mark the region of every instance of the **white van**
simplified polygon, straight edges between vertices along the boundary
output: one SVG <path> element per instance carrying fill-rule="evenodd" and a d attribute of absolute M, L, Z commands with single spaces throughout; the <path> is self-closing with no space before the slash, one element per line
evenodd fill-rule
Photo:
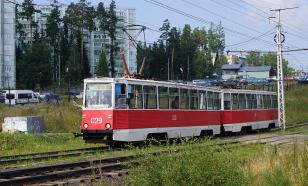
<path fill-rule="evenodd" d="M 13 105 L 20 104 L 37 103 L 39 102 L 39 98 L 35 95 L 33 91 L 29 90 L 6 90 L 5 93 L 5 104 L 9 104 Z"/>

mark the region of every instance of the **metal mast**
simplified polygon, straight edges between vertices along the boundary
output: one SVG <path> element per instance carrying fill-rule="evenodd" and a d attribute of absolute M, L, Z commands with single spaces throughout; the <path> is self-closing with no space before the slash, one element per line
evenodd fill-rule
<path fill-rule="evenodd" d="M 274 11 L 278 13 L 278 15 L 277 19 L 278 19 L 276 27 L 276 32 L 275 39 L 277 51 L 277 81 L 278 101 L 278 117 L 279 127 L 283 126 L 284 131 L 286 127 L 285 122 L 285 104 L 284 91 L 283 72 L 283 66 L 282 61 L 283 63 L 282 54 L 282 44 L 284 41 L 284 36 L 281 32 L 281 22 L 280 15 L 282 10 L 284 10 L 297 8 L 299 7 L 292 7 L 294 8 L 275 9 L 270 11 Z"/>

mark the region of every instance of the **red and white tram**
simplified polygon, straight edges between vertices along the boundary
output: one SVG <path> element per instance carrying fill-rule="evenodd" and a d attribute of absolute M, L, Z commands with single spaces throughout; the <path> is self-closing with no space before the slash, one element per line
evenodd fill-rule
<path fill-rule="evenodd" d="M 125 78 L 95 78 L 84 80 L 84 94 L 81 129 L 84 141 L 93 143 L 102 142 L 133 142 L 144 141 L 149 138 L 168 139 L 172 138 L 220 134 L 225 131 L 234 132 L 249 130 L 269 128 L 273 128 L 277 126 L 277 118 L 278 114 L 276 93 L 265 91 L 222 89 L 166 82 Z"/>

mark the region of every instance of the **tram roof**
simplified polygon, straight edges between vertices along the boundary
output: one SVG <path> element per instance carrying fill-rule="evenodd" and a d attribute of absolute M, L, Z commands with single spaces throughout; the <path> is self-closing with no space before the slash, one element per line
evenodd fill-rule
<path fill-rule="evenodd" d="M 276 92 L 267 91 L 253 90 L 233 89 L 223 89 L 219 87 L 210 87 L 200 86 L 192 84 L 177 83 L 173 82 L 163 81 L 147 80 L 130 78 L 112 78 L 104 77 L 100 77 L 98 78 L 90 78 L 84 79 L 85 84 L 86 83 L 89 83 L 94 82 L 92 83 L 107 82 L 117 82 L 121 83 L 128 82 L 134 82 L 147 85 L 163 85 L 171 87 L 184 88 L 182 87 L 191 88 L 195 88 L 208 90 L 217 91 L 222 91 L 226 93 L 241 93 L 239 92 L 248 93 L 272 93 L 274 94 Z"/>

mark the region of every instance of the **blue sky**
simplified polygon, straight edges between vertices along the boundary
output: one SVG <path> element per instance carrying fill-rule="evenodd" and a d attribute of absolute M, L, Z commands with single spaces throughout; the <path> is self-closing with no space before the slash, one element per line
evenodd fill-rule
<path fill-rule="evenodd" d="M 209 28 L 208 21 L 217 24 L 221 21 L 226 33 L 226 50 L 251 50 L 274 51 L 276 50 L 275 44 L 273 38 L 275 34 L 275 22 L 268 19 L 269 16 L 275 16 L 277 15 L 269 10 L 272 9 L 299 6 L 298 9 L 283 11 L 281 15 L 282 19 L 282 26 L 286 39 L 284 44 L 285 50 L 289 49 L 308 48 L 308 26 L 306 20 L 308 16 L 308 0 L 217 0 L 155 0 L 178 10 L 194 16 L 203 21 L 197 21 L 184 16 L 149 3 L 150 0 L 116 0 L 116 4 L 119 8 L 131 7 L 136 9 L 136 23 L 148 26 L 154 30 L 158 30 L 164 19 L 169 19 L 171 25 L 179 28 L 183 28 L 184 24 L 189 24 L 193 27 L 202 27 Z M 303 67 L 308 72 L 308 51 L 302 51 L 285 54 L 284 58 L 288 59 L 291 67 L 299 68 Z M 151 42 L 157 39 L 160 34 L 160 32 L 148 30 L 146 33 L 147 42 Z M 91 4 L 95 5 L 100 2 L 104 2 L 108 6 L 111 0 L 98 1 L 100 0 L 90 0 Z M 50 0 L 34 0 L 38 4 L 48 4 Z M 71 2 L 77 2 L 77 0 L 58 0 L 61 2 L 67 4 Z"/>

